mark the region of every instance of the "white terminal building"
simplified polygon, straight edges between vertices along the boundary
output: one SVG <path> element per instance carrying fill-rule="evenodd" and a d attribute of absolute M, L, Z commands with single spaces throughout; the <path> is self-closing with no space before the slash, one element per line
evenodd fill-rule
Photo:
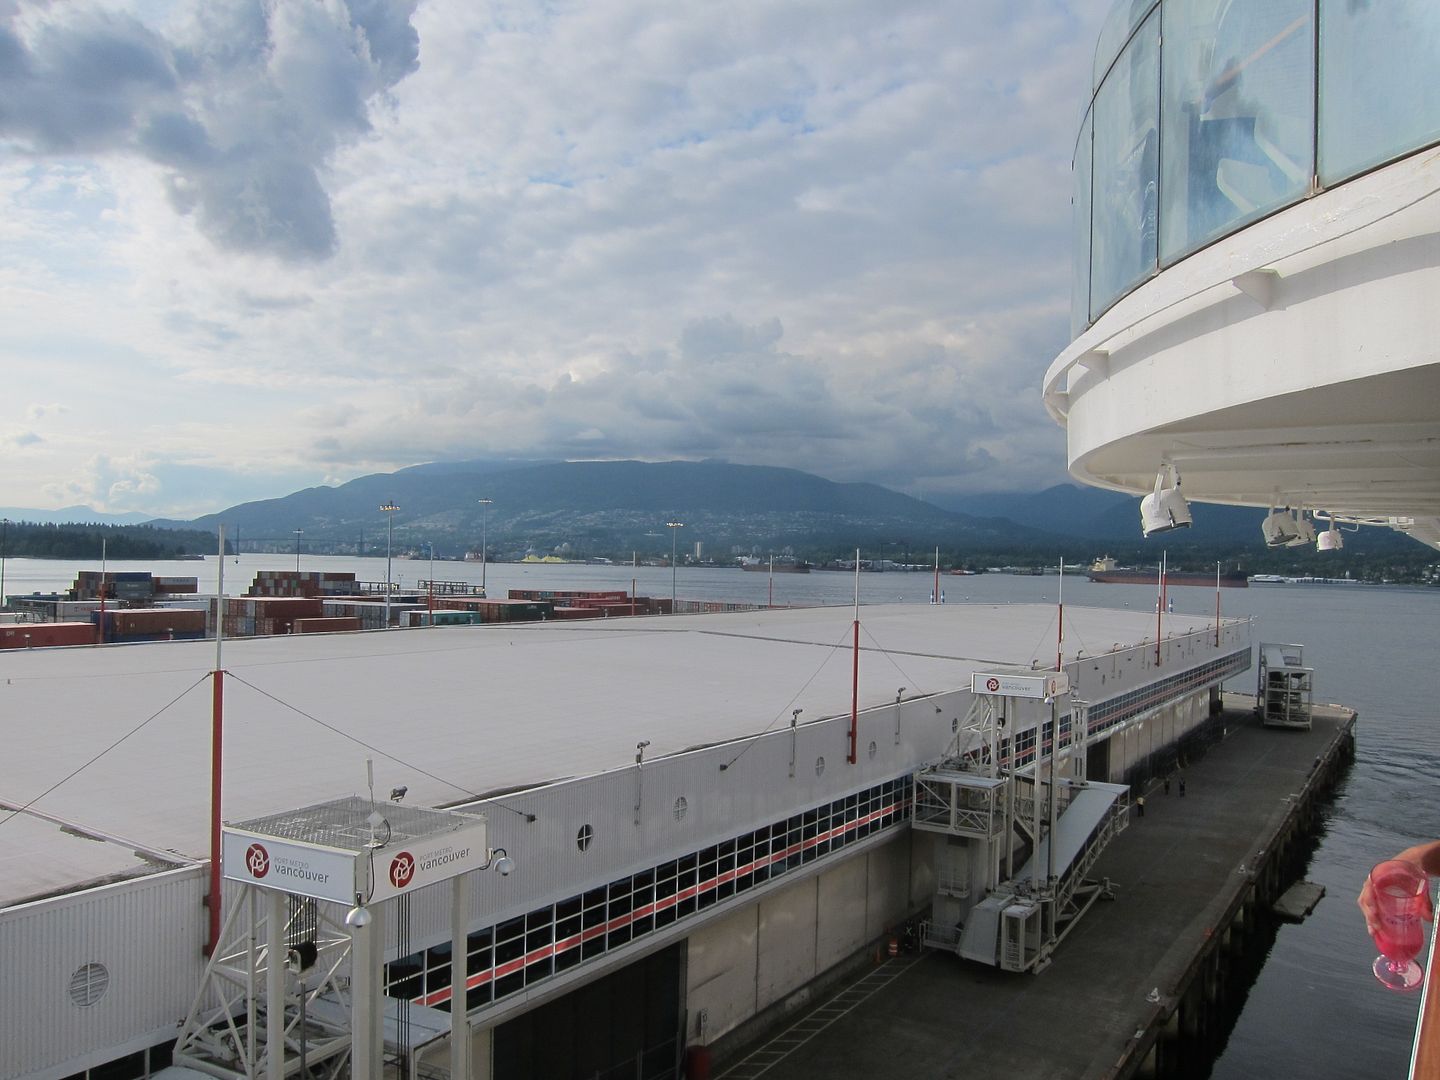
<path fill-rule="evenodd" d="M 1081 482 L 1153 496 L 1144 527 L 1148 534 L 1185 521 L 1188 499 L 1270 508 L 1265 538 L 1273 545 L 1313 542 L 1331 550 L 1358 523 L 1388 526 L 1440 547 L 1440 246 L 1440 80 L 1440 7 L 1429 0 L 1123 0 L 1114 6 L 1099 38 L 1089 96 L 1075 148 L 1073 340 L 1044 376 L 1045 405 L 1067 431 L 1070 472 Z"/>
<path fill-rule="evenodd" d="M 235 640 L 223 649 L 224 933 L 208 962 L 215 644 L 194 642 L 15 651 L 0 655 L 5 752 L 0 807 L 0 1079 L 141 1076 L 171 1065 L 219 1076 L 345 1075 L 517 1077 L 677 1076 L 684 1057 L 739 1041 L 800 1003 L 817 982 L 863 962 L 907 919 L 928 908 L 925 943 L 1019 972 L 1041 967 L 1095 886 L 1086 876 L 1095 852 L 1124 821 L 1126 784 L 1156 774 L 1208 727 L 1222 681 L 1251 667 L 1249 621 L 1099 609 L 1066 609 L 1060 672 L 1054 606 L 909 605 L 859 608 L 859 651 L 849 607 Z"/>

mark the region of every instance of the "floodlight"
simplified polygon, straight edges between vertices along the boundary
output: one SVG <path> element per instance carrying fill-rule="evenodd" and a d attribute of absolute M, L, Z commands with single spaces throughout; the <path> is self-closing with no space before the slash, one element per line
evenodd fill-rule
<path fill-rule="evenodd" d="M 1261 523 L 1262 533 L 1266 546 L 1271 548 L 1291 545 L 1299 535 L 1299 523 L 1294 513 L 1288 509 L 1277 511 L 1273 510 Z"/>
<path fill-rule="evenodd" d="M 405 797 L 408 792 L 408 786 L 402 785 L 391 789 L 390 798 L 392 801 L 399 802 Z"/>
<path fill-rule="evenodd" d="M 1341 550 L 1344 545 L 1343 538 L 1334 521 L 1332 520 L 1328 529 L 1318 535 L 1316 542 L 1317 549 L 1322 552 Z"/>
<path fill-rule="evenodd" d="M 1167 463 L 1162 465 L 1157 473 L 1154 491 L 1142 499 L 1140 509 L 1142 533 L 1145 537 L 1191 526 L 1193 519 L 1188 503 L 1180 491 L 1180 475 L 1173 465 Z"/>
<path fill-rule="evenodd" d="M 1295 538 L 1287 542 L 1286 546 L 1295 547 L 1303 546 L 1317 542 L 1316 531 L 1313 520 L 1307 516 L 1301 511 L 1297 511 L 1295 515 L 1296 521 L 1296 534 Z"/>

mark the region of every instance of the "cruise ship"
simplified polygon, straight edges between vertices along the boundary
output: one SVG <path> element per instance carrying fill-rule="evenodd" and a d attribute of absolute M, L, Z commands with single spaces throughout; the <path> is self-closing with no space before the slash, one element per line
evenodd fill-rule
<path fill-rule="evenodd" d="M 1042 384 L 1046 409 L 1066 431 L 1069 471 L 1080 482 L 1142 495 L 1140 527 L 1147 536 L 1191 524 L 1191 501 L 1268 507 L 1262 533 L 1268 545 L 1342 548 L 1346 531 L 1379 525 L 1440 548 L 1440 242 L 1440 87 L 1433 75 L 1440 48 L 1440 6 L 1418 0 L 1369 3 L 1338 0 L 1121 0 L 1103 24 L 1074 151 L 1072 341 L 1049 366 Z M 1440 988 L 1427 989 L 1412 1075 L 1440 1076 Z"/>
<path fill-rule="evenodd" d="M 1432 76 L 1440 45 L 1440 8 L 1419 2 L 1361 4 L 1320 0 L 1217 0 L 1197 3 L 1125 1 L 1114 6 L 1099 37 L 1090 91 L 1074 150 L 1073 339 L 1045 372 L 1043 401 L 1067 433 L 1069 472 L 1082 483 L 1145 495 L 1146 534 L 1190 523 L 1190 501 L 1268 507 L 1267 543 L 1340 548 L 1346 531 L 1377 524 L 1440 547 L 1440 279 L 1440 90 Z"/>

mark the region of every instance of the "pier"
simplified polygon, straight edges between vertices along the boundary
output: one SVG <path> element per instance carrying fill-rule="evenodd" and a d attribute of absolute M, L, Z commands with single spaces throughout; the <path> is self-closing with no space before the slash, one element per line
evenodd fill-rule
<path fill-rule="evenodd" d="M 1316 706 L 1310 731 L 1262 728 L 1248 695 L 1224 695 L 1222 711 L 1210 721 L 1211 744 L 1184 761 L 1167 794 L 1159 776 L 1147 784 L 1145 810 L 1102 856 L 1094 873 L 1110 880 L 1115 900 L 1096 904 L 1039 975 L 1013 975 L 936 952 L 871 961 L 837 994 L 792 1014 L 756 1043 L 717 1047 L 715 1077 L 791 1080 L 851 1075 L 885 1078 L 1003 1076 L 1011 1079 L 1172 1077 L 1187 1059 L 1193 1065 L 1228 1022 L 1227 999 L 1236 974 L 1259 963 L 1255 934 L 1270 918 L 1268 909 L 1298 876 L 1310 849 L 1318 810 L 1353 757 L 1355 712 L 1336 706 Z"/>

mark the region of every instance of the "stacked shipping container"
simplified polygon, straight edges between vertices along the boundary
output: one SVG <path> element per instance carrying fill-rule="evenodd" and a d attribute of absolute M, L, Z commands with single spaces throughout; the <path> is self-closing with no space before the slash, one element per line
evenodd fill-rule
<path fill-rule="evenodd" d="M 349 572 L 333 572 L 274 570 L 260 570 L 256 575 L 246 595 L 252 596 L 293 597 L 350 596 L 357 592 L 355 573 Z"/>

